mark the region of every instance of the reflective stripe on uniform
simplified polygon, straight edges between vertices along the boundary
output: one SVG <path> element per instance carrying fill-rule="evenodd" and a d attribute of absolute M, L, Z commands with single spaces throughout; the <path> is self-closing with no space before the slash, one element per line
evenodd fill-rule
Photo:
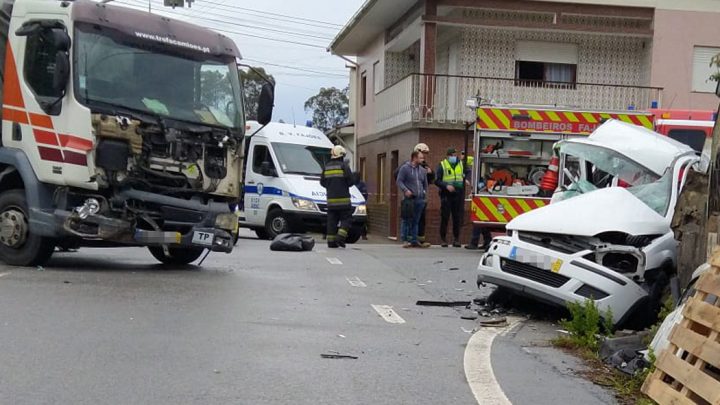
<path fill-rule="evenodd" d="M 324 171 L 324 175 L 327 177 L 340 177 L 344 176 L 344 171 L 341 169 L 329 169 L 331 170 L 326 170 Z"/>
<path fill-rule="evenodd" d="M 330 198 L 326 200 L 328 204 L 347 204 L 351 202 L 351 198 Z"/>
<path fill-rule="evenodd" d="M 348 231 L 346 229 L 342 228 L 338 230 L 338 235 L 344 238 L 345 237 L 347 237 L 348 233 Z"/>

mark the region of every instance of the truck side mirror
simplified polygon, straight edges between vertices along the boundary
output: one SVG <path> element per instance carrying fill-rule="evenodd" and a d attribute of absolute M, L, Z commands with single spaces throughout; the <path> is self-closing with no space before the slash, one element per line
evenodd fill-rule
<path fill-rule="evenodd" d="M 274 105 L 274 87 L 271 83 L 266 83 L 262 86 L 260 95 L 258 100 L 257 119 L 260 125 L 267 125 L 272 119 L 272 113 Z"/>
<path fill-rule="evenodd" d="M 53 88 L 57 94 L 64 94 L 66 88 L 68 84 L 70 75 L 70 65 L 69 56 L 66 51 L 58 51 L 55 56 L 55 68 L 53 76 Z"/>

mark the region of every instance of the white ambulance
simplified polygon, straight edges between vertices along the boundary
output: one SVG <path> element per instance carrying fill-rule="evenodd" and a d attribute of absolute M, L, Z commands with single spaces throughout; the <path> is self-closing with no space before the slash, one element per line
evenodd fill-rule
<path fill-rule="evenodd" d="M 326 190 L 320 185 L 320 178 L 325 162 L 330 159 L 330 154 L 333 143 L 318 129 L 298 125 L 279 123 L 270 123 L 259 131 L 260 125 L 254 121 L 248 121 L 246 131 L 246 140 L 249 144 L 244 183 L 244 199 L 239 208 L 239 223 L 241 227 L 253 229 L 261 239 L 270 239 L 281 233 L 293 232 L 300 233 L 309 231 L 324 232 L 327 215 Z M 354 185 L 351 189 L 352 204 L 354 208 L 353 225 L 349 233 L 347 242 L 354 243 L 360 238 L 366 219 L 366 207 L 364 197 Z"/>

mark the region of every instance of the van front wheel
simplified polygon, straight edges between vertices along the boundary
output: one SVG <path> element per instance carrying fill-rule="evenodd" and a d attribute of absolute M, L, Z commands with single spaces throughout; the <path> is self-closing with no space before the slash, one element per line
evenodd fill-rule
<path fill-rule="evenodd" d="M 265 229 L 268 235 L 268 239 L 274 239 L 277 235 L 285 233 L 290 233 L 290 223 L 281 209 L 277 208 L 274 208 L 270 210 L 266 219 L 266 225 Z"/>

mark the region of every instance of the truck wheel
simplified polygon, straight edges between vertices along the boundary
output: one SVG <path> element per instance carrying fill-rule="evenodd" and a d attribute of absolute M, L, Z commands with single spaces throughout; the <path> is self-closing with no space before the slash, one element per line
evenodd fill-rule
<path fill-rule="evenodd" d="M 186 265 L 192 263 L 200 257 L 204 250 L 203 248 L 169 248 L 169 256 L 165 255 L 162 247 L 156 246 L 147 247 L 151 254 L 159 261 L 164 264 L 171 265 Z"/>
<path fill-rule="evenodd" d="M 346 239 L 346 243 L 353 244 L 358 242 L 362 235 L 362 227 L 358 226 L 352 226 L 348 233 L 348 235 Z"/>
<path fill-rule="evenodd" d="M 268 235 L 268 239 L 274 239 L 277 235 L 290 232 L 290 224 L 288 220 L 284 215 L 283 211 L 278 208 L 272 208 L 267 217 L 265 230 Z"/>
<path fill-rule="evenodd" d="M 55 247 L 54 240 L 31 233 L 28 221 L 28 209 L 24 191 L 16 189 L 0 192 L 0 260 L 10 265 L 21 266 L 33 266 L 45 263 L 51 256 Z"/>
<path fill-rule="evenodd" d="M 255 228 L 254 230 L 256 234 L 257 237 L 262 240 L 267 240 L 271 239 L 266 229 L 264 228 Z"/>

